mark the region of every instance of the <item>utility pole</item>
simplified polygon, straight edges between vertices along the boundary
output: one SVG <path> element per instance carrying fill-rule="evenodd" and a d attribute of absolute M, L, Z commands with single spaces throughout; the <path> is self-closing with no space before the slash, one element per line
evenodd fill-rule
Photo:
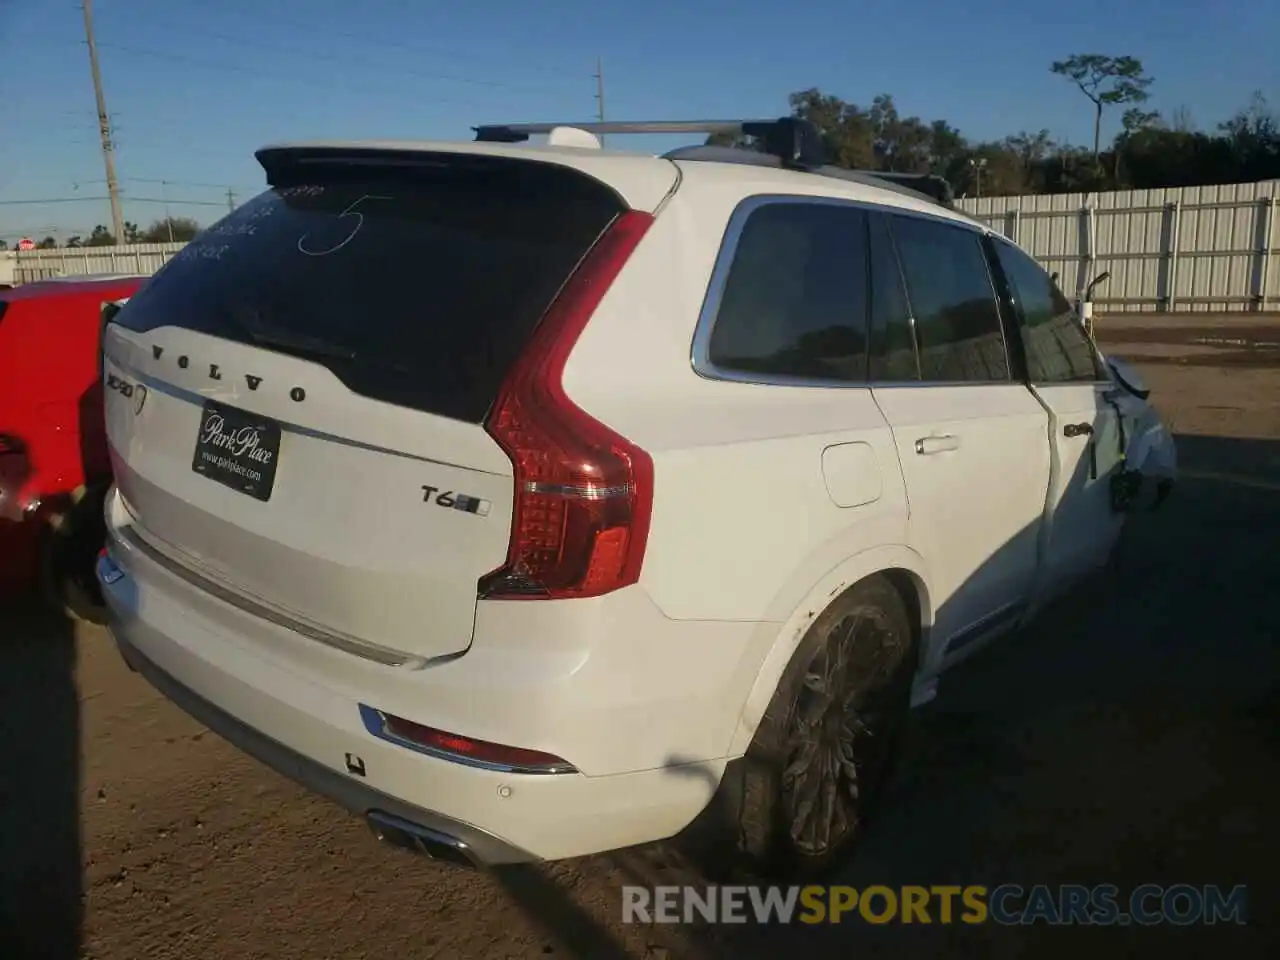
<path fill-rule="evenodd" d="M 232 189 L 228 188 L 226 196 L 227 196 L 228 213 L 234 213 L 235 209 L 235 202 L 236 198 Z"/>
<path fill-rule="evenodd" d="M 110 119 L 106 107 L 101 79 L 92 18 L 92 0 L 82 0 L 82 8 L 93 83 L 95 91 L 98 122 L 103 153 L 107 185 L 110 200 L 113 231 L 117 245 L 124 242 L 124 224 L 114 159 L 114 145 L 112 140 Z"/>
<path fill-rule="evenodd" d="M 605 119 L 604 81 L 603 77 L 602 60 L 599 56 L 597 59 L 597 69 L 595 75 L 596 84 L 597 116 L 598 121 L 603 123 Z M 602 146 L 605 142 L 603 133 L 599 138 Z"/>

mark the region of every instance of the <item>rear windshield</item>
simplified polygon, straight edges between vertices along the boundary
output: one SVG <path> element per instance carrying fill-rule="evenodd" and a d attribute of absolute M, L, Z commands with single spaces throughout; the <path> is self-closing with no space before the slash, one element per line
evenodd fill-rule
<path fill-rule="evenodd" d="M 567 168 L 528 161 L 416 156 L 413 166 L 300 164 L 279 183 L 204 231 L 136 294 L 115 322 L 138 332 L 172 324 L 323 363 L 354 393 L 470 422 L 482 422 L 507 372 L 547 307 L 578 262 L 623 207 L 614 192 L 600 182 Z"/>

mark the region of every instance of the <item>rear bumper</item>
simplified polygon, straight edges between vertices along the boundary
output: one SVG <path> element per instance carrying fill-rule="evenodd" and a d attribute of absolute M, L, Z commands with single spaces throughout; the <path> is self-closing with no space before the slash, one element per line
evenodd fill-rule
<path fill-rule="evenodd" d="M 535 861 L 539 858 L 475 827 L 411 805 L 359 782 L 349 775 L 343 775 L 264 735 L 202 697 L 157 666 L 126 639 L 116 636 L 116 643 L 126 664 L 141 675 L 164 696 L 203 725 L 242 751 L 310 790 L 335 802 L 353 814 L 386 821 L 393 818 L 436 836 L 437 842 L 456 851 L 467 862 L 476 867 Z"/>
<path fill-rule="evenodd" d="M 684 752 L 665 735 L 664 723 L 691 720 L 665 687 L 635 683 L 638 671 L 607 670 L 621 689 L 601 690 L 597 664 L 559 654 L 541 661 L 535 656 L 544 638 L 525 615 L 507 634 L 525 648 L 524 658 L 498 650 L 489 657 L 473 652 L 436 668 L 408 669 L 383 666 L 317 644 L 202 591 L 119 539 L 109 524 L 112 555 L 98 562 L 109 625 L 126 660 L 180 707 L 249 754 L 352 811 L 422 836 L 424 830 L 479 866 L 562 859 L 663 839 L 681 831 L 707 806 L 718 785 L 727 761 Z M 485 768 L 423 754 L 372 734 L 362 720 L 362 703 L 463 736 L 554 752 L 579 768 L 571 773 L 532 774 Z M 635 752 L 638 746 L 667 761 L 619 772 L 585 772 L 579 755 Z M 651 701 L 645 716 L 655 718 L 647 732 L 632 725 L 641 703 L 625 701 L 641 692 Z M 627 636 L 624 649 L 633 657 L 647 652 Z M 659 657 L 652 669 L 672 670 L 670 663 Z M 692 733 L 704 734 L 706 725 L 694 723 Z"/>

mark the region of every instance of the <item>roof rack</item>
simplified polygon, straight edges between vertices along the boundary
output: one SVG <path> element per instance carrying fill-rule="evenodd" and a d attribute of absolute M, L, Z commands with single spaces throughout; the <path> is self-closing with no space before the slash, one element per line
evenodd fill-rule
<path fill-rule="evenodd" d="M 794 169 L 877 187 L 932 201 L 947 207 L 954 206 L 954 193 L 948 181 L 936 175 L 895 173 L 867 170 L 851 170 L 827 165 L 821 133 L 811 122 L 797 117 L 783 117 L 772 120 L 637 121 L 491 124 L 474 127 L 476 142 L 522 143 L 534 135 L 551 135 L 553 142 L 570 131 L 584 133 L 591 136 L 613 134 L 727 134 L 734 137 L 748 136 L 758 140 L 763 151 L 705 145 L 686 146 L 663 154 L 667 159 L 696 160 L 746 164 Z M 565 137 L 561 142 L 583 145 L 577 138 Z"/>
<path fill-rule="evenodd" d="M 816 127 L 807 121 L 794 117 L 784 117 L 773 120 L 716 120 L 566 123 L 538 123 L 487 125 L 474 128 L 477 141 L 514 143 L 526 141 L 533 134 L 553 134 L 557 129 L 572 128 L 592 134 L 675 134 L 692 133 L 749 136 L 761 141 L 767 153 L 778 158 L 785 167 L 807 170 L 821 167 L 825 161 L 822 139 Z"/>

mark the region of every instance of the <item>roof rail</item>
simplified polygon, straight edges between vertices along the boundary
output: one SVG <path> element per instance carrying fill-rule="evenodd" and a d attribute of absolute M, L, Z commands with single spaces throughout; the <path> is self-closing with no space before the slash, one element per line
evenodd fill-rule
<path fill-rule="evenodd" d="M 815 126 L 806 120 L 794 117 L 783 117 L 773 120 L 705 120 L 679 121 L 523 123 L 482 125 L 473 128 L 478 142 L 516 143 L 527 141 L 531 135 L 549 134 L 557 128 L 570 127 L 592 134 L 681 134 L 685 133 L 724 134 L 753 137 L 761 142 L 767 154 L 777 157 L 783 166 L 795 169 L 812 170 L 823 167 L 825 159 L 821 135 Z"/>
<path fill-rule="evenodd" d="M 949 181 L 937 175 L 895 173 L 871 170 L 850 169 L 825 165 L 808 172 L 819 175 L 889 190 L 918 199 L 926 199 L 948 208 L 954 208 L 954 193 Z M 698 145 L 678 148 L 663 155 L 669 159 L 731 163 L 773 167 L 779 167 L 777 159 L 767 154 L 738 148 Z"/>
<path fill-rule="evenodd" d="M 784 117 L 772 120 L 621 121 L 493 124 L 474 127 L 476 142 L 517 143 L 526 141 L 533 135 L 545 135 L 567 127 L 595 135 L 620 134 L 723 134 L 753 137 L 762 145 L 762 151 L 702 144 L 678 148 L 663 155 L 669 159 L 714 161 L 789 168 L 861 183 L 930 200 L 948 208 L 954 207 L 954 192 L 947 179 L 931 174 L 912 174 L 866 170 L 851 170 L 827 165 L 821 134 L 811 122 L 798 117 Z"/>
<path fill-rule="evenodd" d="M 954 191 L 949 181 L 940 176 L 932 174 L 915 174 L 881 171 L 858 171 L 864 172 L 878 179 L 924 194 L 946 206 L 952 206 L 955 200 Z"/>

